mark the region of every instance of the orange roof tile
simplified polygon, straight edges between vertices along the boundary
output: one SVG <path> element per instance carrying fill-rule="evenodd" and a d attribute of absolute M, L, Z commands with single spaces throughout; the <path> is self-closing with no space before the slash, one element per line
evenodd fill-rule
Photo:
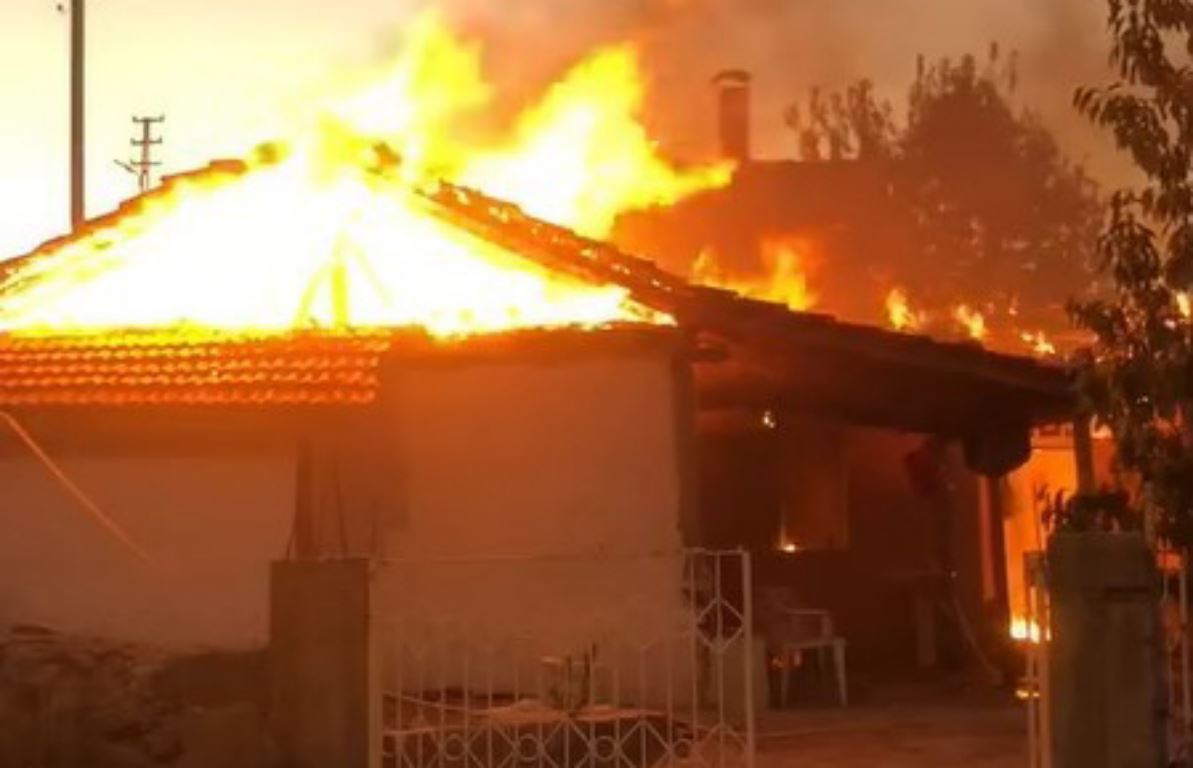
<path fill-rule="evenodd" d="M 287 404 L 364 404 L 374 400 L 379 388 L 381 358 L 392 342 L 384 336 L 309 335 L 237 336 L 196 339 L 164 334 L 126 334 L 77 338 L 9 338 L 0 340 L 0 406 L 57 405 L 140 405 L 163 404 L 224 405 Z"/>

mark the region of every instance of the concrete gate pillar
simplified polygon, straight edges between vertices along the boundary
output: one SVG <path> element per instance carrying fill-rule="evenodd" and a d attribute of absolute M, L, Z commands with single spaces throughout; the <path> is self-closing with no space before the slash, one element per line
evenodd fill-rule
<path fill-rule="evenodd" d="M 276 562 L 271 568 L 270 623 L 271 728 L 283 765 L 301 768 L 376 768 L 380 763 L 380 700 L 373 660 L 370 619 L 370 562 L 365 559 Z"/>
<path fill-rule="evenodd" d="M 1166 698 L 1162 668 L 1163 636 L 1158 613 L 1158 580 L 1153 555 L 1142 536 L 1133 534 L 1087 533 L 1057 533 L 1048 546 L 1052 640 L 1048 647 L 1049 661 L 1052 761 L 1054 768 L 1155 768 L 1165 766 Z"/>

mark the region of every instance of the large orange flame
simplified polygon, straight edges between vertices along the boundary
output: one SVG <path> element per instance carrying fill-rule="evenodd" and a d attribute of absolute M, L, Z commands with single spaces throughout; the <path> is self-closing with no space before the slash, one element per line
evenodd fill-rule
<path fill-rule="evenodd" d="M 645 95 L 636 52 L 627 45 L 603 50 L 581 63 L 549 91 L 543 102 L 523 115 L 517 124 L 515 140 L 509 147 L 470 160 L 462 176 L 464 183 L 521 205 L 529 213 L 593 237 L 607 237 L 618 214 L 626 210 L 673 204 L 697 191 L 727 184 L 732 169 L 724 163 L 680 173 L 663 161 L 638 118 Z"/>
<path fill-rule="evenodd" d="M 733 291 L 747 297 L 782 304 L 794 311 L 807 311 L 816 305 L 818 297 L 811 289 L 802 255 L 805 245 L 784 239 L 767 240 L 762 244 L 761 259 L 763 274 L 755 276 L 741 276 L 733 274 L 721 261 L 715 250 L 705 249 L 692 265 L 691 278 L 696 282 Z"/>
<path fill-rule="evenodd" d="M 669 320 L 634 303 L 621 287 L 590 284 L 555 273 L 445 222 L 420 190 L 433 188 L 437 177 L 461 181 L 521 205 L 530 212 L 590 235 L 604 235 L 621 211 L 673 201 L 708 186 L 727 183 L 730 169 L 719 166 L 679 172 L 659 157 L 638 118 L 644 88 L 635 55 L 629 47 L 600 51 L 579 65 L 516 123 L 512 135 L 468 152 L 455 130 L 469 112 L 485 107 L 493 94 L 480 69 L 479 49 L 456 38 L 435 16 L 425 16 L 412 26 L 403 55 L 378 83 L 334 102 L 313 128 L 281 144 L 276 152 L 249 160 L 243 172 L 195 174 L 143 199 L 133 210 L 76 238 L 47 246 L 20 266 L 0 288 L 0 331 L 62 333 L 122 328 L 188 327 L 203 330 L 268 330 L 421 326 L 435 334 L 463 334 L 521 327 L 588 326 L 616 321 L 665 322 Z M 379 141 L 401 161 L 380 162 Z"/>

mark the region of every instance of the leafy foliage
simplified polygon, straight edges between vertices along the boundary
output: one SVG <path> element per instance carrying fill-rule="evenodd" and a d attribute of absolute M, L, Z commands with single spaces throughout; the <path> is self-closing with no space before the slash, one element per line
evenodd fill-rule
<path fill-rule="evenodd" d="M 1108 0 L 1108 26 L 1113 41 L 1111 55 L 1116 77 L 1107 85 L 1077 89 L 1074 99 L 1075 108 L 1112 134 L 1118 146 L 1130 155 L 1144 179 L 1136 188 L 1119 190 L 1111 196 L 1106 225 L 1097 245 L 1102 266 L 1113 282 L 1111 297 L 1071 303 L 1071 311 L 1077 323 L 1095 333 L 1096 342 L 1080 369 L 1079 388 L 1085 407 L 1114 432 L 1119 466 L 1137 476 L 1141 489 L 1140 503 L 1156 513 L 1160 533 L 1182 545 L 1193 544 L 1193 430 L 1189 421 L 1193 404 L 1193 327 L 1189 323 L 1187 293 L 1193 280 L 1193 180 L 1190 175 L 1193 141 L 1193 0 Z"/>
<path fill-rule="evenodd" d="M 880 101 L 870 83 L 864 80 L 840 94 L 827 95 L 818 89 L 787 111 L 788 124 L 796 133 L 804 161 L 853 159 L 882 162 L 888 165 L 893 204 L 906 217 L 912 245 L 905 253 L 884 253 L 898 280 L 929 305 L 944 306 L 961 301 L 1005 307 L 1019 306 L 1055 321 L 1063 317 L 1063 295 L 1074 286 L 1093 283 L 1093 245 L 1102 216 L 1095 184 L 1063 154 L 1053 137 L 1035 115 L 1012 106 L 1019 79 L 1014 59 L 992 46 L 984 64 L 973 56 L 927 64 L 922 58 L 908 96 L 905 124 L 897 124 L 891 103 Z"/>
<path fill-rule="evenodd" d="M 1067 494 L 1062 490 L 1051 493 L 1041 489 L 1038 500 L 1043 503 L 1042 522 L 1047 529 L 1054 531 L 1085 532 L 1097 531 L 1106 532 L 1121 532 L 1139 529 L 1139 516 L 1133 513 L 1128 495 L 1125 491 L 1105 490 L 1095 493 Z"/>
<path fill-rule="evenodd" d="M 890 157 L 895 151 L 899 136 L 890 103 L 877 100 L 871 80 L 860 80 L 842 93 L 826 94 L 818 88 L 812 88 L 805 106 L 790 104 L 785 114 L 786 123 L 797 135 L 802 159 L 812 161 L 854 158 L 865 160 Z"/>

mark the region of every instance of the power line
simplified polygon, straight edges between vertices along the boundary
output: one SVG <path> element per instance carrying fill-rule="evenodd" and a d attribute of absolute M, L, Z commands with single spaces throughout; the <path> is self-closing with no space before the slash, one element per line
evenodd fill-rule
<path fill-rule="evenodd" d="M 139 117 L 133 116 L 133 121 L 140 129 L 139 136 L 135 136 L 129 143 L 140 150 L 139 157 L 126 162 L 118 160 L 114 162 L 137 177 L 139 190 L 142 194 L 152 186 L 152 172 L 154 168 L 160 166 L 161 162 L 154 159 L 152 149 L 163 144 L 163 139 L 159 135 L 155 137 L 153 131 L 155 126 L 160 126 L 165 120 L 165 116 L 147 117 Z"/>

